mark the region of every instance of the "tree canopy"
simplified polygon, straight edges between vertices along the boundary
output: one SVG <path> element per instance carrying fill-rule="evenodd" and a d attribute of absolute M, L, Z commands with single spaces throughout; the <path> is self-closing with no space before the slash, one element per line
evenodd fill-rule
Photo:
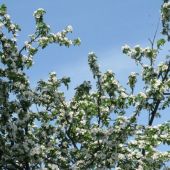
<path fill-rule="evenodd" d="M 101 72 L 97 60 L 97 55 L 93 52 L 88 53 L 88 63 L 96 84 L 94 89 L 90 81 L 85 81 L 75 88 L 75 95 L 68 102 L 63 91 L 59 88 L 63 85 L 69 89 L 70 77 L 58 78 L 55 72 L 51 72 L 47 81 L 43 80 L 38 81 L 35 89 L 31 88 L 26 70 L 31 68 L 34 57 L 40 49 L 46 48 L 49 44 L 53 43 L 63 46 L 80 45 L 80 39 L 69 39 L 67 35 L 72 32 L 72 26 L 68 25 L 65 29 L 57 33 L 52 33 L 50 28 L 44 20 L 45 10 L 41 8 L 34 12 L 35 24 L 35 31 L 25 43 L 20 50 L 18 46 L 18 39 L 17 35 L 21 30 L 18 24 L 13 23 L 7 12 L 7 8 L 4 4 L 0 5 L 0 168 L 3 170 L 35 170 L 40 169 L 44 170 L 49 169 L 53 170 L 62 169 L 96 169 L 137 170 L 155 170 L 163 168 L 168 168 L 167 162 L 170 161 L 170 151 L 161 151 L 158 147 L 161 145 L 170 145 L 170 120 L 158 125 L 153 125 L 155 118 L 161 117 L 161 110 L 168 110 L 170 103 L 170 55 L 162 56 L 162 61 L 157 65 L 157 58 L 165 45 L 169 43 L 170 39 L 170 30 L 169 26 L 170 18 L 170 0 L 164 0 L 161 7 L 162 37 L 163 38 L 156 40 L 155 36 L 150 42 L 150 46 L 144 48 L 139 45 L 132 47 L 126 45 L 122 47 L 122 52 L 136 62 L 141 71 L 140 73 L 132 72 L 128 77 L 127 87 L 120 84 L 112 71 Z M 148 122 L 144 125 L 139 122 L 140 117 L 145 111 L 148 115 Z M 139 91 L 136 87 L 139 78 L 143 80 L 143 91 Z M 131 113 L 127 113 L 130 109 Z M 168 111 L 164 114 L 169 114 Z"/>

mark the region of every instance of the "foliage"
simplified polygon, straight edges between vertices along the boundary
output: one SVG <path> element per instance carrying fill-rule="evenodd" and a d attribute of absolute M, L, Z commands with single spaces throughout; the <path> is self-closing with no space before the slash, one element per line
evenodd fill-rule
<path fill-rule="evenodd" d="M 128 78 L 128 88 L 123 87 L 115 77 L 115 74 L 111 71 L 102 73 L 97 62 L 97 57 L 94 52 L 89 53 L 88 60 L 91 71 L 96 82 L 96 90 L 92 92 L 92 86 L 89 81 L 85 81 L 75 89 L 75 94 L 70 101 L 66 101 L 64 93 L 59 90 L 62 84 L 69 88 L 70 78 L 65 77 L 58 79 L 55 72 L 50 73 L 47 81 L 42 80 L 38 82 L 36 89 L 32 89 L 26 74 L 26 69 L 30 69 L 33 63 L 33 58 L 41 48 L 46 48 L 50 43 L 55 43 L 62 46 L 80 45 L 80 39 L 71 40 L 67 38 L 67 34 L 73 31 L 72 27 L 68 26 L 60 32 L 56 33 L 51 33 L 49 25 L 45 24 L 44 17 L 45 11 L 39 8 L 34 14 L 36 26 L 35 33 L 30 36 L 29 39 L 21 49 L 18 48 L 17 35 L 20 30 L 19 26 L 11 21 L 5 5 L 0 5 L 0 60 L 1 64 L 0 73 L 0 169 L 13 169 L 24 170 L 49 169 L 53 170 L 60 169 L 106 169 L 149 170 L 166 168 L 166 162 L 170 160 L 170 151 L 161 152 L 158 148 L 161 144 L 170 145 L 170 122 L 168 121 L 153 127 L 153 120 L 159 116 L 161 111 L 169 108 L 170 102 L 170 62 L 169 57 L 166 57 L 163 62 L 157 65 L 156 60 L 162 47 L 169 42 L 170 3 L 168 0 L 164 0 L 161 10 L 163 30 L 162 32 L 165 37 L 157 40 L 155 48 L 153 39 L 150 47 L 143 48 L 138 45 L 132 48 L 127 45 L 122 47 L 123 53 L 131 57 L 141 69 L 141 74 L 131 73 Z M 140 75 L 144 84 L 142 92 L 136 92 L 135 87 Z M 144 112 L 148 113 L 148 122 L 145 126 L 139 123 L 139 118 Z M 131 116 L 127 115 L 128 110 L 132 110 Z"/>

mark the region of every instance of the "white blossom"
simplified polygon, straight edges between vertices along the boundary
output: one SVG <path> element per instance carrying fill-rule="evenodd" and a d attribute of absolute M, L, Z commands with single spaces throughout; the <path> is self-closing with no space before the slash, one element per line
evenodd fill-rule
<path fill-rule="evenodd" d="M 147 97 L 147 95 L 145 93 L 141 92 L 138 94 L 144 99 L 148 98 Z"/>
<path fill-rule="evenodd" d="M 70 25 L 69 24 L 66 28 L 66 31 L 71 32 L 73 31 L 73 27 Z"/>

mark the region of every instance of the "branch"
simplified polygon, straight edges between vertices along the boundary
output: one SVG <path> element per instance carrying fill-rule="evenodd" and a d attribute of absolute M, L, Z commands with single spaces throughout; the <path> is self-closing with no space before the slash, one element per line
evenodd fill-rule
<path fill-rule="evenodd" d="M 153 50 L 156 37 L 159 27 L 160 23 L 160 18 L 159 18 L 156 28 L 152 41 L 150 38 L 149 41 L 151 44 L 151 46 L 152 50 Z"/>
<path fill-rule="evenodd" d="M 151 47 L 153 51 L 156 37 L 159 27 L 160 22 L 160 18 L 159 18 L 156 28 L 152 41 L 150 38 L 149 41 L 151 43 Z M 151 61 L 151 65 L 152 67 L 153 63 L 152 57 L 150 61 Z"/>
<path fill-rule="evenodd" d="M 98 91 L 99 93 L 99 95 L 97 99 L 97 106 L 98 108 L 97 107 L 98 113 L 98 126 L 100 126 L 101 120 L 101 110 L 100 109 L 101 101 L 102 89 L 100 79 L 100 75 L 98 75 L 97 78 L 98 78 L 97 82 L 99 87 Z"/>
<path fill-rule="evenodd" d="M 160 103 L 160 100 L 158 100 L 155 105 L 155 107 L 153 111 L 151 113 L 151 117 L 149 121 L 148 125 L 151 126 L 153 122 L 158 108 Z"/>
<path fill-rule="evenodd" d="M 170 93 L 162 93 L 165 95 L 170 95 Z"/>
<path fill-rule="evenodd" d="M 40 35 L 39 33 L 33 40 L 32 38 L 30 42 L 27 43 L 32 44 Z M 19 52 L 19 55 L 17 56 L 20 56 L 22 52 L 26 47 L 26 45 L 24 45 Z"/>
<path fill-rule="evenodd" d="M 151 113 L 151 117 L 149 121 L 148 125 L 151 126 L 155 117 L 157 111 L 160 103 L 161 101 L 162 100 L 157 100 L 153 111 Z M 167 71 L 166 71 L 165 75 L 162 79 L 162 84 L 167 78 L 168 74 L 170 70 L 170 62 L 169 62 Z"/>
<path fill-rule="evenodd" d="M 152 126 L 154 119 L 156 115 L 156 113 L 158 109 L 161 102 L 161 100 L 157 100 L 154 108 L 152 112 L 150 113 L 149 114 L 149 118 L 148 125 L 151 126 Z M 165 77 L 162 77 L 162 84 L 167 78 L 168 74 L 170 70 L 170 62 L 169 62 L 167 71 L 166 72 L 164 76 Z M 142 149 L 142 153 L 145 157 L 145 149 Z M 161 76 L 162 76 L 162 71 L 158 76 L 158 80 L 160 77 Z M 164 93 L 164 95 L 170 95 L 170 93 Z"/>
<path fill-rule="evenodd" d="M 78 151 L 78 148 L 75 142 L 74 141 L 74 140 L 70 135 L 69 133 L 72 126 L 72 123 L 71 125 L 67 117 L 68 116 L 65 116 L 67 123 L 70 124 L 68 131 L 66 129 L 66 133 L 68 137 L 71 141 L 75 149 L 76 148 Z M 59 100 L 63 106 L 65 111 L 67 111 L 67 107 L 64 103 L 60 97 L 59 95 L 58 99 L 59 97 Z"/>

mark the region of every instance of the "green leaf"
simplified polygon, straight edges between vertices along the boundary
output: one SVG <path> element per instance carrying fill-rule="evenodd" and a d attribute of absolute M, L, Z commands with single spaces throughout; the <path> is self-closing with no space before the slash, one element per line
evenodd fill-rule
<path fill-rule="evenodd" d="M 159 39 L 157 42 L 157 48 L 160 49 L 160 47 L 164 45 L 166 43 L 165 39 Z"/>
<path fill-rule="evenodd" d="M 6 14 L 7 6 L 6 8 L 5 4 L 2 4 L 0 7 L 0 15 L 2 16 Z"/>
<path fill-rule="evenodd" d="M 73 44 L 75 45 L 79 45 L 78 46 L 82 43 L 81 42 L 80 38 L 76 38 L 78 39 L 73 40 Z"/>
<path fill-rule="evenodd" d="M 63 77 L 61 80 L 61 81 L 67 88 L 68 89 L 69 88 L 69 84 L 71 80 L 70 81 L 70 77 Z"/>

